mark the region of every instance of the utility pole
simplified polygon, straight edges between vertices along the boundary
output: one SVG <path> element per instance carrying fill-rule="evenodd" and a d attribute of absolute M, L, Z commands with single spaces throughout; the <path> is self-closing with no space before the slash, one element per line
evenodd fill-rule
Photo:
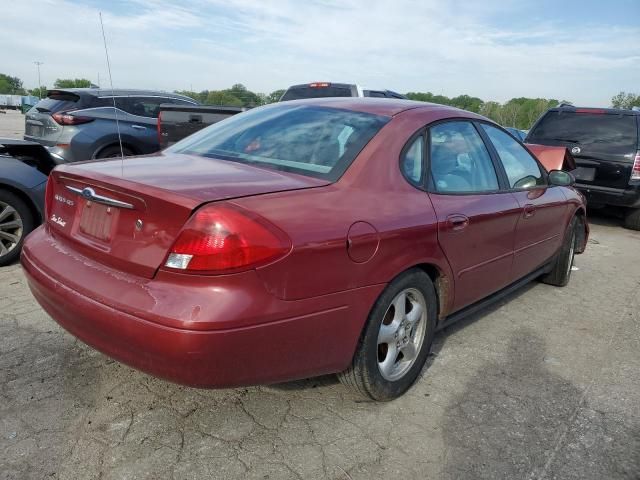
<path fill-rule="evenodd" d="M 36 64 L 37 68 L 38 76 L 38 97 L 41 98 L 41 83 L 40 70 L 40 66 L 41 64 L 42 66 L 43 62 L 35 61 L 32 63 Z"/>

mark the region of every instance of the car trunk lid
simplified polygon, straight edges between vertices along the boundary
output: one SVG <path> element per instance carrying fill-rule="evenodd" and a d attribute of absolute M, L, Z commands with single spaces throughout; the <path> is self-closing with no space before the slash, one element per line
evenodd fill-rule
<path fill-rule="evenodd" d="M 327 185 L 328 181 L 226 161 L 188 155 L 160 155 L 64 165 L 53 171 L 48 194 L 48 227 L 54 236 L 59 236 L 72 243 L 79 252 L 110 267 L 151 279 L 162 264 L 181 229 L 196 208 L 205 203 L 282 191 L 317 187 Z"/>

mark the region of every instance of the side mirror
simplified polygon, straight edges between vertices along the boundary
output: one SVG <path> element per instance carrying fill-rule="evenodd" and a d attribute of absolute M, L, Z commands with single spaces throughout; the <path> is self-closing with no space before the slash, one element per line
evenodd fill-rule
<path fill-rule="evenodd" d="M 570 173 L 565 171 L 559 170 L 551 170 L 548 176 L 549 184 L 557 186 L 571 186 L 575 184 L 575 177 Z"/>

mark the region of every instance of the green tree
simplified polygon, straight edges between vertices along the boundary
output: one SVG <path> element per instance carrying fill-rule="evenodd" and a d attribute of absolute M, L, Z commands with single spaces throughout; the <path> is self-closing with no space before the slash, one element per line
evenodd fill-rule
<path fill-rule="evenodd" d="M 54 88 L 88 88 L 92 85 L 90 80 L 86 79 L 79 79 L 57 79 L 54 83 Z"/>
<path fill-rule="evenodd" d="M 207 96 L 205 103 L 210 105 L 233 106 L 245 106 L 242 100 L 227 91 L 210 91 Z"/>
<path fill-rule="evenodd" d="M 14 77 L 4 74 L 0 74 L 0 94 L 20 95 L 24 95 L 25 91 L 23 87 L 22 82 L 18 77 Z"/>
<path fill-rule="evenodd" d="M 640 95 L 635 94 L 631 93 L 620 92 L 611 99 L 611 101 L 613 108 L 631 109 L 632 107 L 636 106 L 640 107 Z"/>
<path fill-rule="evenodd" d="M 278 102 L 282 96 L 285 92 L 285 90 L 284 89 L 280 89 L 272 92 L 265 97 L 265 102 L 266 104 Z"/>
<path fill-rule="evenodd" d="M 41 98 L 42 98 L 46 97 L 47 87 L 45 86 L 41 86 L 41 87 L 28 90 L 27 94 Z"/>

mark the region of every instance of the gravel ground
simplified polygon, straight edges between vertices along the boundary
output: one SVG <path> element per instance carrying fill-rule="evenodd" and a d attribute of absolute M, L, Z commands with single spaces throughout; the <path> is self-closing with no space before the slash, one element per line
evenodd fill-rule
<path fill-rule="evenodd" d="M 20 265 L 0 268 L 0 479 L 316 479 L 429 478 L 452 479 L 640 479 L 640 295 L 640 233 L 622 229 L 617 221 L 597 216 L 592 222 L 592 237 L 586 253 L 578 258 L 570 286 L 560 289 L 534 282 L 497 305 L 438 334 L 428 365 L 418 383 L 404 397 L 389 403 L 370 403 L 354 395 L 331 376 L 279 385 L 225 390 L 196 390 L 173 385 L 132 370 L 88 348 L 58 327 L 31 298 Z"/>

